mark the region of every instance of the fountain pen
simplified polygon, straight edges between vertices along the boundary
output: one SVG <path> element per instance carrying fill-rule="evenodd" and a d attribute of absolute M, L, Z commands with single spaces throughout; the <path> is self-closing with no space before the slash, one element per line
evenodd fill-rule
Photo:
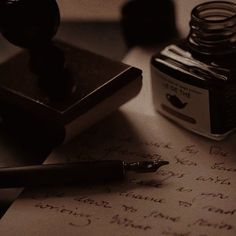
<path fill-rule="evenodd" d="M 140 173 L 144 173 L 153 172 L 157 171 L 160 167 L 169 163 L 168 161 L 159 160 L 155 161 L 143 161 L 133 162 L 127 163 L 121 160 L 99 160 L 95 161 L 80 161 L 76 163 L 56 164 L 49 164 L 29 166 L 19 167 L 5 167 L 0 169 L 0 188 L 24 187 L 37 186 L 60 185 L 81 184 L 89 182 L 105 181 L 109 181 L 118 180 L 124 179 L 127 171 L 132 171 Z"/>

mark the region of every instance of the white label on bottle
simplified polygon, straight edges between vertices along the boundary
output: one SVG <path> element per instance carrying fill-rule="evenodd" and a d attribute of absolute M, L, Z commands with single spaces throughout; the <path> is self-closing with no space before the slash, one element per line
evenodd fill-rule
<path fill-rule="evenodd" d="M 181 125 L 196 132 L 207 136 L 211 135 L 210 111 L 209 106 L 209 90 L 201 88 L 182 82 L 156 70 L 157 69 L 153 69 L 153 73 L 152 77 L 153 81 L 153 92 L 154 102 L 157 109 L 164 115 L 175 121 Z"/>

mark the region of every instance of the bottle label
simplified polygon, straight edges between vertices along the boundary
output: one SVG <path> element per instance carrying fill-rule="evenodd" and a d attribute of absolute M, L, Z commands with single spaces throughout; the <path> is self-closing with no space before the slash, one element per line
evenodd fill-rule
<path fill-rule="evenodd" d="M 186 128 L 194 131 L 203 135 L 207 136 L 211 135 L 210 111 L 209 98 L 209 91 L 206 89 L 200 88 L 183 82 L 173 78 L 159 71 L 153 67 L 152 69 L 153 91 L 154 102 L 157 110 L 167 117 L 175 121 Z"/>

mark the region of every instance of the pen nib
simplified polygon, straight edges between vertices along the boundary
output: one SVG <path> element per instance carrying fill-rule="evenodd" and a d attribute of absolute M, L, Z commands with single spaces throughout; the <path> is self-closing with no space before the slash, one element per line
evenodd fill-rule
<path fill-rule="evenodd" d="M 125 163 L 125 169 L 128 171 L 133 171 L 137 172 L 142 173 L 154 172 L 158 170 L 161 166 L 169 164 L 169 162 L 167 161 L 141 161 L 137 162 Z"/>

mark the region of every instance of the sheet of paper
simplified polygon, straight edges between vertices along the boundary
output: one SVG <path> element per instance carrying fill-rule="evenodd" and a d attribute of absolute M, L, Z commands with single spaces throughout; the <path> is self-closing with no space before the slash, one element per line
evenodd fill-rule
<path fill-rule="evenodd" d="M 170 161 L 169 165 L 161 168 L 158 172 L 151 174 L 129 174 L 124 182 L 111 184 L 106 183 L 96 186 L 92 185 L 60 188 L 44 188 L 27 190 L 13 205 L 0 222 L 0 235 L 77 235 L 160 235 L 183 236 L 236 235 L 236 193 L 235 188 L 236 180 L 235 135 L 223 142 L 213 142 L 184 130 L 160 116 L 153 117 L 130 112 L 117 112 L 82 135 L 75 141 L 57 150 L 49 157 L 48 162 L 66 162 L 91 159 L 122 159 L 127 161 L 140 160 L 155 160 L 159 158 Z"/>

